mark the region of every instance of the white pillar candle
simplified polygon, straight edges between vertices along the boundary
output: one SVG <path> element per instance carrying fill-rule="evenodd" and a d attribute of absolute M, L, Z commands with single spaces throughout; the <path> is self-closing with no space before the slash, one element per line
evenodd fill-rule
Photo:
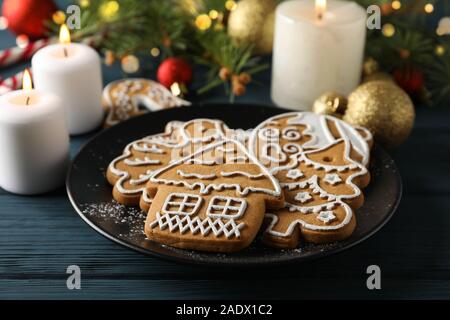
<path fill-rule="evenodd" d="M 99 126 L 103 119 L 103 110 L 101 106 L 102 85 L 101 65 L 100 58 L 96 51 L 86 45 L 74 43 L 59 43 L 42 48 L 33 56 L 32 61 L 33 76 L 36 88 L 45 91 L 51 92 L 59 96 L 62 100 L 67 112 L 69 130 L 70 134 L 74 135 L 86 133 L 93 130 Z"/>
<path fill-rule="evenodd" d="M 334 0 L 315 0 L 294 0 L 281 3 L 276 9 L 271 96 L 274 102 L 279 106 L 303 110 L 310 109 L 315 99 L 327 91 L 336 91 L 347 96 L 359 83 L 362 65 L 366 31 L 366 12 L 362 7 L 353 2 Z"/>
<path fill-rule="evenodd" d="M 60 98 L 55 95 L 38 90 L 18 90 L 6 94 L 0 97 L 0 186 L 9 192 L 27 195 L 44 193 L 63 185 L 69 158 L 69 137 L 67 127 L 65 110 Z"/>

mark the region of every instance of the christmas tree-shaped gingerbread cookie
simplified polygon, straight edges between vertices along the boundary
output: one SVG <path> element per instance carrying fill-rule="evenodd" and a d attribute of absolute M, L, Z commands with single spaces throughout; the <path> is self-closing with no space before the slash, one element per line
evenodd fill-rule
<path fill-rule="evenodd" d="M 201 119 L 186 122 L 172 121 L 166 125 L 165 133 L 149 136 L 132 142 L 126 146 L 121 156 L 114 159 L 108 167 L 106 176 L 110 184 L 114 186 L 113 191 L 114 198 L 120 203 L 125 205 L 134 206 L 139 204 L 144 211 L 148 211 L 148 208 L 152 200 L 145 192 L 145 186 L 152 174 L 157 170 L 166 166 L 171 162 L 190 154 L 195 150 L 224 136 L 227 129 L 223 122 L 217 120 Z"/>

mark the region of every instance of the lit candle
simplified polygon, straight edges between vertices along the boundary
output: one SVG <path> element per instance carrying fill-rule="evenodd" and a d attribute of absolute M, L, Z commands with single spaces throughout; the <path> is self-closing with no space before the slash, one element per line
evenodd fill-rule
<path fill-rule="evenodd" d="M 60 43 L 48 46 L 38 51 L 32 58 L 32 64 L 33 72 L 36 88 L 55 93 L 62 99 L 67 112 L 69 131 L 72 135 L 81 134 L 91 131 L 100 125 L 103 119 L 103 110 L 101 106 L 102 83 L 101 66 L 100 58 L 96 51 L 86 45 L 75 43 L 71 43 L 69 30 L 66 25 L 62 25 L 60 32 Z"/>
<path fill-rule="evenodd" d="M 69 157 L 69 138 L 64 107 L 60 98 L 53 94 L 38 90 L 33 90 L 30 74 L 26 71 L 23 80 L 23 90 L 12 91 L 0 97 L 0 186 L 9 192 L 26 195 L 43 193 L 63 185 Z"/>
<path fill-rule="evenodd" d="M 281 3 L 276 9 L 271 96 L 274 102 L 279 106 L 303 110 L 310 109 L 315 99 L 327 91 L 336 91 L 342 94 L 347 95 L 359 84 L 364 50 L 366 30 L 366 11 L 354 2 L 335 0 L 294 0 Z"/>

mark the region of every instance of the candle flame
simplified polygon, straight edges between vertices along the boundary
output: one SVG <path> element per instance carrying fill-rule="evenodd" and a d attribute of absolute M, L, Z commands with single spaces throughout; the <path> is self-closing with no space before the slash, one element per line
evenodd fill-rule
<path fill-rule="evenodd" d="M 33 87 L 31 75 L 28 69 L 25 69 L 23 76 L 22 85 L 22 86 L 24 90 L 31 90 Z"/>
<path fill-rule="evenodd" d="M 60 28 L 59 37 L 59 42 L 62 44 L 68 44 L 72 41 L 71 40 L 70 32 L 66 24 L 62 24 Z"/>
<path fill-rule="evenodd" d="M 317 17 L 320 21 L 323 17 L 323 15 L 326 10 L 327 6 L 327 0 L 315 0 L 315 8 Z"/>

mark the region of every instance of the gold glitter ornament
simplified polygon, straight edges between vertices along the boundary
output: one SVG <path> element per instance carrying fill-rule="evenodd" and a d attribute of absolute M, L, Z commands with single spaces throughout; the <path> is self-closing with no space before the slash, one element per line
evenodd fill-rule
<path fill-rule="evenodd" d="M 401 144 L 409 135 L 413 127 L 415 116 L 415 112 L 413 104 L 406 92 L 392 82 L 388 81 L 372 81 L 361 85 L 351 93 L 348 99 L 348 105 L 343 120 L 353 125 L 365 127 L 371 131 L 374 136 L 375 141 L 388 148 L 393 148 Z"/>
<path fill-rule="evenodd" d="M 367 57 L 364 59 L 363 66 L 363 76 L 367 77 L 368 76 L 373 75 L 373 74 L 378 72 L 379 70 L 379 65 L 377 61 L 371 57 Z"/>
<path fill-rule="evenodd" d="M 275 18 L 276 0 L 242 0 L 237 3 L 236 8 L 230 12 L 228 23 L 228 35 L 239 44 L 250 44 L 254 45 L 255 54 L 271 54 L 273 47 L 274 21 Z"/>
<path fill-rule="evenodd" d="M 347 107 L 347 98 L 344 96 L 335 92 L 327 92 L 321 96 L 314 102 L 313 106 L 312 111 L 318 114 L 330 115 L 334 116 L 338 118 L 342 118 L 343 114 L 344 114 Z"/>

